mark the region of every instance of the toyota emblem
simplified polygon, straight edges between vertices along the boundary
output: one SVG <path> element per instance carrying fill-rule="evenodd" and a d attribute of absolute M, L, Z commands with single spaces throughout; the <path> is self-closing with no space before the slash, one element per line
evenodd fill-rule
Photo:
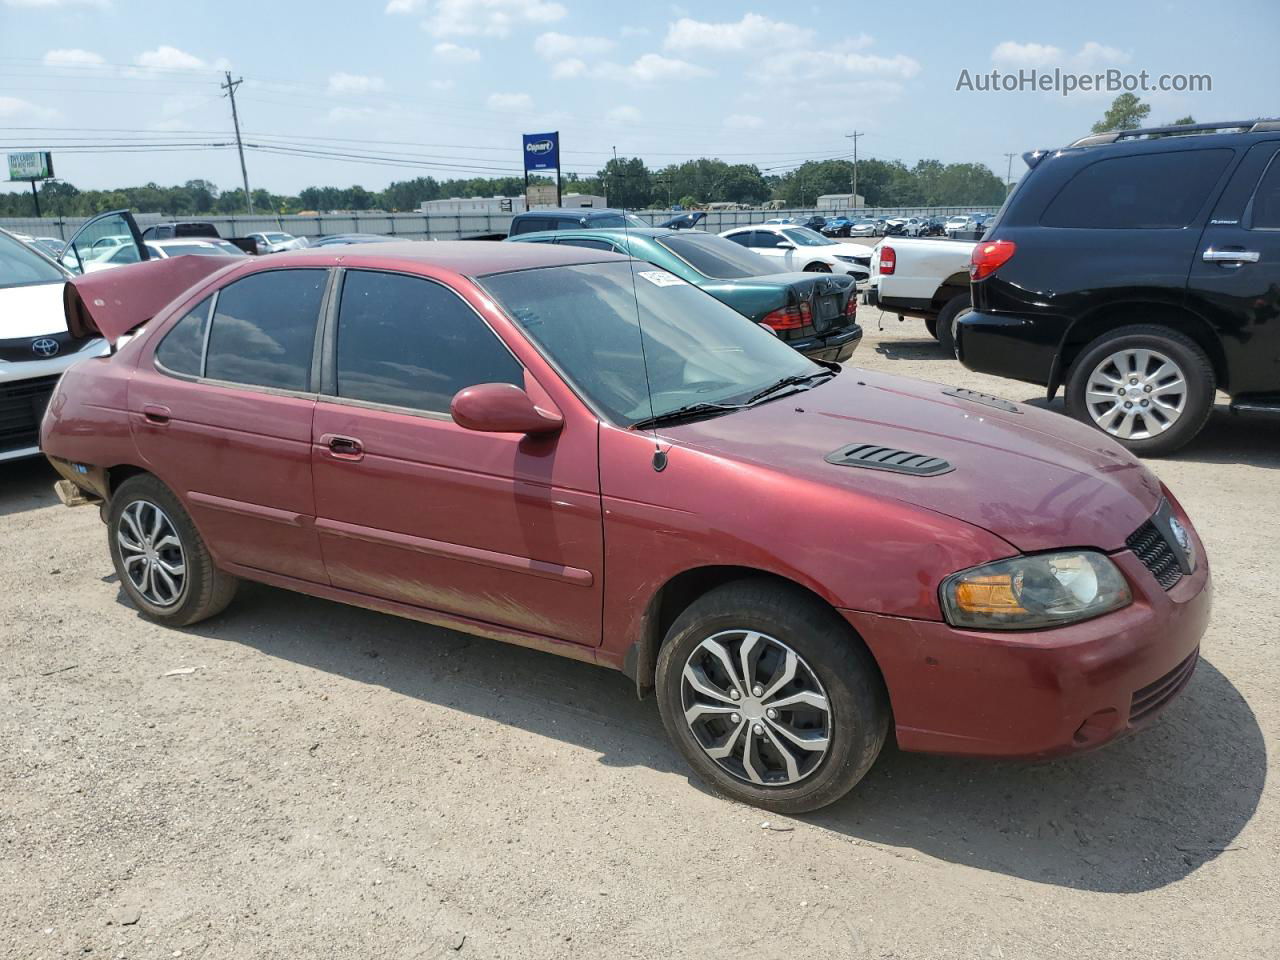
<path fill-rule="evenodd" d="M 38 339 L 32 342 L 31 347 L 32 351 L 39 356 L 45 358 L 52 357 L 58 353 L 60 349 L 60 345 L 56 339 L 46 337 Z"/>

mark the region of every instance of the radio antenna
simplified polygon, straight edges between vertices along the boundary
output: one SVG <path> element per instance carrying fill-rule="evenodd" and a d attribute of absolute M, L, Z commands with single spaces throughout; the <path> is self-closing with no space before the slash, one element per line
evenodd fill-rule
<path fill-rule="evenodd" d="M 646 391 L 650 413 L 650 421 L 654 418 L 653 394 L 648 365 L 641 311 L 636 283 L 635 255 L 630 242 L 629 226 L 626 209 L 622 207 L 622 223 L 627 245 L 628 261 L 639 336 Z M 667 455 L 662 449 L 658 438 L 656 424 L 650 427 L 653 434 L 655 448 L 652 461 L 653 469 L 657 472 L 664 470 L 667 464 Z M 620 176 L 617 149 L 613 145 L 614 177 Z"/>

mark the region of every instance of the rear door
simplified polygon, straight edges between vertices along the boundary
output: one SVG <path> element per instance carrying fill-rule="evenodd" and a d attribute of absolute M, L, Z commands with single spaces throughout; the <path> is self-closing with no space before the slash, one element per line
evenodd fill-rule
<path fill-rule="evenodd" d="M 475 432 L 456 425 L 448 411 L 455 392 L 481 383 L 504 382 L 519 385 L 537 399 L 547 395 L 469 302 L 442 282 L 392 272 L 345 270 L 327 338 L 325 393 L 317 406 L 312 438 L 318 526 L 327 570 L 334 586 L 542 636 L 593 646 L 600 640 L 603 552 L 596 422 L 566 413 L 565 429 L 551 437 Z"/>
<path fill-rule="evenodd" d="M 1223 386 L 1233 395 L 1280 392 L 1280 254 L 1280 138 L 1255 144 L 1246 154 L 1216 206 L 1193 255 L 1187 291 L 1188 305 L 1215 326 L 1223 345 L 1229 382 Z"/>
<path fill-rule="evenodd" d="M 313 384 L 319 371 L 313 370 L 318 323 L 330 273 L 326 268 L 259 271 L 230 284 L 191 307 L 140 362 L 128 396 L 131 427 L 137 446 L 152 470 L 179 495 L 219 560 L 314 582 L 326 581 L 314 524 L 315 513 L 310 456 L 311 424 L 315 403 Z"/>

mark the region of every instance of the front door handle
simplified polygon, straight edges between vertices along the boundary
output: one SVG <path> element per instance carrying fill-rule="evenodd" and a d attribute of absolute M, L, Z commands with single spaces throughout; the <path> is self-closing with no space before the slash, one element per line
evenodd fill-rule
<path fill-rule="evenodd" d="M 147 423 L 154 425 L 165 425 L 169 423 L 171 410 L 166 406 L 159 404 L 147 403 L 142 405 L 142 414 Z"/>
<path fill-rule="evenodd" d="M 1211 247 L 1204 250 L 1201 258 L 1206 262 L 1231 263 L 1254 263 L 1259 261 L 1260 255 L 1259 251 L 1236 250 L 1216 250 Z"/>
<path fill-rule="evenodd" d="M 363 445 L 358 439 L 339 435 L 328 434 L 322 437 L 322 443 L 328 448 L 330 455 L 336 459 L 351 461 L 360 461 L 364 455 Z"/>

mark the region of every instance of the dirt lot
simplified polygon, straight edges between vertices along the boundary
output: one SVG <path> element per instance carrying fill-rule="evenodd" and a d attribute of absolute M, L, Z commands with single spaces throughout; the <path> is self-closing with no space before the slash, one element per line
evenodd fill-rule
<path fill-rule="evenodd" d="M 0 957 L 199 957 L 788 958 L 804 956 L 897 958 L 1276 957 L 1280 802 L 1273 778 L 1280 717 L 1280 518 L 1280 421 L 1232 419 L 1221 408 L 1201 440 L 1177 458 L 1151 463 L 1196 519 L 1214 567 L 1217 599 L 1201 666 L 1185 695 L 1147 733 L 1085 758 L 1034 766 L 885 754 L 855 794 L 818 815 L 788 820 L 718 800 L 693 783 L 663 736 L 653 701 L 637 702 L 621 674 L 252 585 L 224 616 L 185 632 L 143 622 L 121 599 L 96 511 L 56 505 L 49 468 L 35 461 L 0 468 Z M 921 324 L 866 312 L 859 364 L 1029 399 L 1035 389 L 971 374 L 942 355 Z"/>

